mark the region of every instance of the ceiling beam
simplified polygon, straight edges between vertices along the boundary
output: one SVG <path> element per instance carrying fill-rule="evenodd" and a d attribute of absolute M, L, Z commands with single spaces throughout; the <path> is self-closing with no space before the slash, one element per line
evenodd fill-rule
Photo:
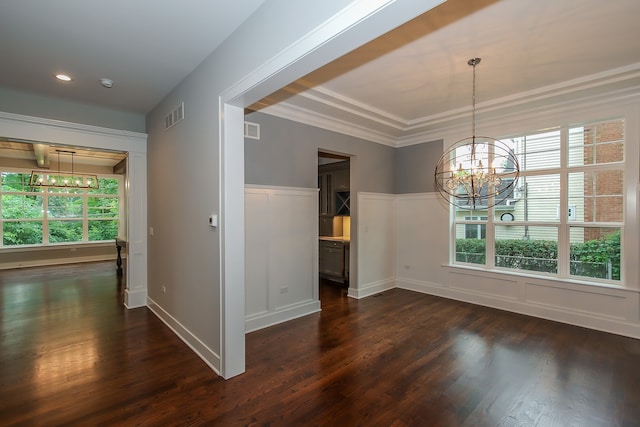
<path fill-rule="evenodd" d="M 116 174 L 122 174 L 122 175 L 126 174 L 126 167 L 127 159 L 125 158 L 113 166 L 113 173 Z"/>
<path fill-rule="evenodd" d="M 37 167 L 44 168 L 48 169 L 50 167 L 49 150 L 49 146 L 46 144 L 36 143 L 32 144 L 34 153 L 36 159 Z"/>

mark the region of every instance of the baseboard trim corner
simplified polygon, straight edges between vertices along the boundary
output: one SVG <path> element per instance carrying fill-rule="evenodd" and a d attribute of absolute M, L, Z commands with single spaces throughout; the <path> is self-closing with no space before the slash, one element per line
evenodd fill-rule
<path fill-rule="evenodd" d="M 148 306 L 151 311 L 177 335 L 180 339 L 218 375 L 220 375 L 221 360 L 219 355 L 212 350 L 196 336 L 192 333 L 176 319 L 167 312 L 152 299 L 148 298 Z"/>

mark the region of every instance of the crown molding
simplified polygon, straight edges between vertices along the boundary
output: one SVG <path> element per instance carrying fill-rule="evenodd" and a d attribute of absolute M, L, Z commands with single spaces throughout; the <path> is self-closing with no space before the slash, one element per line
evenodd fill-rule
<path fill-rule="evenodd" d="M 105 135 L 122 137 L 142 140 L 146 142 L 147 134 L 143 133 L 111 128 L 107 128 L 91 125 L 69 122 L 58 120 L 24 115 L 0 111 L 0 121 L 7 123 L 23 123 L 35 126 L 46 126 L 51 128 L 55 128 L 74 131 L 80 131 L 97 135 Z"/>
<path fill-rule="evenodd" d="M 307 82 L 303 80 L 301 86 L 305 91 L 295 92 L 296 95 L 337 109 L 345 113 L 356 115 L 370 121 L 374 121 L 395 130 L 402 131 L 406 131 L 409 122 L 400 117 L 385 111 L 342 95 L 321 86 L 313 87 Z"/>
<path fill-rule="evenodd" d="M 441 139 L 443 134 L 461 126 L 464 120 L 469 120 L 473 111 L 470 106 L 452 110 L 412 120 L 405 120 L 389 113 L 331 91 L 321 86 L 312 88 L 308 82 L 302 80 L 284 90 L 293 95 L 289 100 L 265 105 L 260 110 L 264 113 L 383 144 L 396 147 L 411 145 Z M 546 102 L 556 105 L 563 105 L 569 99 L 600 99 L 604 91 L 617 97 L 636 87 L 640 82 L 640 62 L 629 65 L 546 86 L 480 103 L 476 105 L 476 114 L 480 117 L 514 113 L 521 114 L 529 109 L 537 109 L 540 104 Z M 312 108 L 296 106 L 296 98 L 317 107 L 322 113 Z M 343 119 L 352 116 L 353 120 Z"/>
<path fill-rule="evenodd" d="M 540 118 L 546 119 L 563 115 L 568 111 L 572 111 L 613 105 L 618 106 L 628 104 L 640 104 L 640 85 L 634 86 L 598 94 L 593 94 L 577 98 L 564 99 L 537 105 L 528 104 L 521 109 L 495 110 L 496 114 L 482 120 L 482 127 L 495 130 L 510 125 L 522 122 L 522 126 L 529 126 L 531 121 Z M 462 135 L 470 133 L 469 122 L 462 123 L 458 122 L 448 124 L 433 130 L 407 135 L 396 140 L 396 148 L 450 138 L 459 139 Z"/>
<path fill-rule="evenodd" d="M 379 144 L 395 147 L 396 142 L 396 138 L 389 134 L 373 130 L 359 124 L 323 114 L 283 101 L 277 104 L 263 106 L 259 103 L 255 105 L 257 111 L 277 117 L 339 133 L 351 136 Z"/>

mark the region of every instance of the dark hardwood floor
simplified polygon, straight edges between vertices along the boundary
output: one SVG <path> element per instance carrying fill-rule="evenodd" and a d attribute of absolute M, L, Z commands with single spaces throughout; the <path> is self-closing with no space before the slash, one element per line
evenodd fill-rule
<path fill-rule="evenodd" d="M 0 349 L 0 425 L 157 426 L 632 426 L 640 426 L 640 341 L 401 290 L 394 290 L 358 301 L 346 297 L 346 289 L 323 282 L 321 290 L 322 312 L 247 335 L 247 373 L 230 380 L 222 380 L 146 308 L 127 310 L 121 304 L 122 293 L 112 262 L 46 268 L 0 271 L 1 344 Z"/>

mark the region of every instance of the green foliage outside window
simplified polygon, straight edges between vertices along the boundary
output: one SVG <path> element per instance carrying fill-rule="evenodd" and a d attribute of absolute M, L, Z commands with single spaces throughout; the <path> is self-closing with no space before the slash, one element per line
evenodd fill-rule
<path fill-rule="evenodd" d="M 477 264 L 485 264 L 486 257 L 485 255 L 486 241 L 482 239 L 465 238 L 465 239 L 456 239 L 456 261 Z"/>
<path fill-rule="evenodd" d="M 90 220 L 88 226 L 88 241 L 97 241 L 112 240 L 116 238 L 118 234 L 118 220 Z"/>
<path fill-rule="evenodd" d="M 99 189 L 87 189 L 88 194 L 118 195 L 119 185 L 117 179 L 109 178 L 99 178 L 98 181 L 99 185 Z"/>
<path fill-rule="evenodd" d="M 114 178 L 99 178 L 100 189 L 33 188 L 29 186 L 30 174 L 1 172 L 1 190 L 0 207 L 2 211 L 2 246 L 38 245 L 46 242 L 46 237 L 51 244 L 90 241 L 104 241 L 113 240 L 118 234 L 119 202 L 119 180 Z M 83 236 L 83 223 L 86 224 L 87 236 Z M 48 228 L 48 236 L 43 236 L 45 224 Z"/>
<path fill-rule="evenodd" d="M 620 280 L 621 251 L 620 236 L 620 230 L 602 238 L 591 240 L 581 243 L 572 243 L 570 247 L 570 275 L 607 279 Z M 496 260 L 496 266 L 501 267 L 555 273 L 557 272 L 557 242 L 545 240 L 500 240 L 495 242 Z M 486 259 L 485 252 L 486 242 L 482 239 L 456 239 L 456 261 L 480 264 L 484 264 Z"/>
<path fill-rule="evenodd" d="M 82 241 L 82 221 L 49 221 L 49 242 L 52 243 L 78 242 Z"/>
<path fill-rule="evenodd" d="M 546 240 L 500 240 L 496 242 L 496 266 L 515 269 L 553 273 L 557 273 L 557 242 Z"/>
<path fill-rule="evenodd" d="M 34 219 L 43 217 L 43 197 L 40 195 L 20 195 L 4 194 L 1 199 L 2 209 L 2 219 Z"/>
<path fill-rule="evenodd" d="M 603 269 L 602 265 L 610 266 L 612 279 L 616 280 L 620 280 L 621 253 L 621 233 L 619 230 L 605 237 L 584 242 L 571 244 L 570 250 L 571 268 L 571 274 L 583 276 L 605 278 L 602 273 Z"/>
<path fill-rule="evenodd" d="M 33 222 L 22 221 L 20 222 L 3 222 L 3 245 L 6 246 L 25 245 L 42 244 L 43 239 L 42 222 L 33 221 Z"/>

